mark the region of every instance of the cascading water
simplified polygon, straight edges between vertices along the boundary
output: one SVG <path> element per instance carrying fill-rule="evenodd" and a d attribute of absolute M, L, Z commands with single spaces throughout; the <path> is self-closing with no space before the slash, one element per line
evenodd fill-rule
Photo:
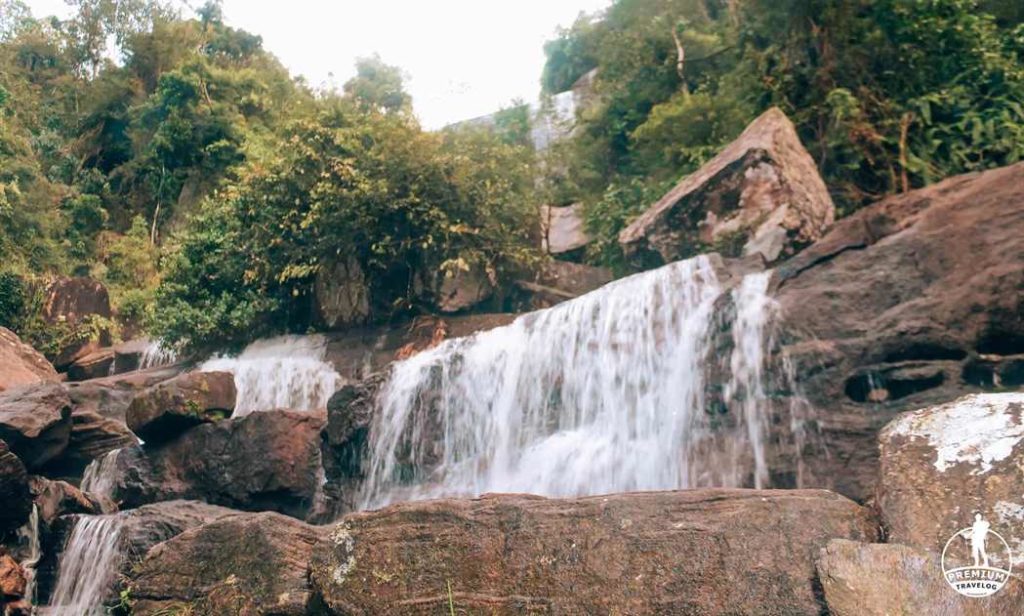
<path fill-rule="evenodd" d="M 151 341 L 142 353 L 139 362 L 139 370 L 144 370 L 156 367 L 170 365 L 176 363 L 179 359 L 178 353 L 172 348 L 165 346 L 160 340 L 155 341 Z"/>
<path fill-rule="evenodd" d="M 35 597 L 37 566 L 42 556 L 40 536 L 40 518 L 38 505 L 33 504 L 29 520 L 22 528 L 18 529 L 18 541 L 27 548 L 27 556 L 20 563 L 25 575 L 26 581 L 24 596 L 30 603 L 34 603 Z"/>
<path fill-rule="evenodd" d="M 207 361 L 200 367 L 204 371 L 227 371 L 233 373 L 237 390 L 235 417 L 246 415 L 255 411 L 284 410 L 318 410 L 326 408 L 327 401 L 342 384 L 342 378 L 325 359 L 327 340 L 320 335 L 304 336 L 291 335 L 257 341 L 251 344 L 238 357 L 218 357 Z"/>
<path fill-rule="evenodd" d="M 627 491 L 712 486 L 767 485 L 766 448 L 769 406 L 763 382 L 775 305 L 766 294 L 770 273 L 750 275 L 728 296 L 736 308 L 723 402 L 732 411 L 728 422 L 706 404 L 717 302 L 724 292 L 709 258 L 702 256 L 624 279 L 550 309 L 524 315 L 508 326 L 442 344 L 395 365 L 377 399 L 379 407 L 371 431 L 367 472 L 359 504 L 366 509 L 401 500 L 494 492 L 525 492 L 558 497 Z"/>
<path fill-rule="evenodd" d="M 122 518 L 116 515 L 82 516 L 76 522 L 61 554 L 56 586 L 49 604 L 43 613 L 55 615 L 72 614 L 84 616 L 101 616 L 106 613 L 104 603 L 110 596 L 123 556 L 121 544 Z"/>
<path fill-rule="evenodd" d="M 81 491 L 110 498 L 112 494 L 117 475 L 117 457 L 121 450 L 116 449 L 106 453 L 100 457 L 91 461 L 84 471 L 81 487 Z"/>

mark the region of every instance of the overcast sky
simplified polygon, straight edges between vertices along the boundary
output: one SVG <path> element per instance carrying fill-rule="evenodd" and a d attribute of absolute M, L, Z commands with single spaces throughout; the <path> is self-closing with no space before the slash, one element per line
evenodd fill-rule
<path fill-rule="evenodd" d="M 544 59 L 542 44 L 561 26 L 569 26 L 581 11 L 590 12 L 605 8 L 611 0 L 286 0 L 224 0 L 226 22 L 262 36 L 266 47 L 294 73 L 304 75 L 313 87 L 333 82 L 340 87 L 354 72 L 354 59 L 378 52 L 384 61 L 402 67 L 408 78 L 407 87 L 413 97 L 415 110 L 427 129 L 493 112 L 517 98 L 533 101 L 539 93 L 539 79 Z M 54 14 L 67 17 L 71 13 L 63 0 L 26 0 L 37 17 Z M 193 0 L 192 6 L 200 6 L 203 0 Z"/>

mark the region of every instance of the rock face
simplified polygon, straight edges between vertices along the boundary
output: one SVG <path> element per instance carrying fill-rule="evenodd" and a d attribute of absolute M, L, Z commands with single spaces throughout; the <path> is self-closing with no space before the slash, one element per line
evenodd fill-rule
<path fill-rule="evenodd" d="M 318 273 L 315 282 L 315 308 L 317 320 L 328 329 L 332 329 L 364 323 L 369 319 L 371 310 L 368 285 L 362 267 L 354 257 L 350 257 L 346 260 L 339 260 L 329 267 L 322 268 Z"/>
<path fill-rule="evenodd" d="M 46 466 L 49 473 L 75 477 L 79 476 L 89 462 L 102 456 L 112 450 L 135 445 L 139 440 L 123 422 L 103 416 L 96 412 L 74 408 L 71 413 L 72 427 L 68 446 L 58 458 Z"/>
<path fill-rule="evenodd" d="M 28 345 L 21 342 L 20 338 L 8 329 L 0 327 L 0 392 L 9 389 L 58 381 L 57 372 L 44 356 Z"/>
<path fill-rule="evenodd" d="M 115 350 L 111 347 L 106 347 L 75 359 L 67 368 L 68 379 L 72 381 L 80 381 L 108 376 L 115 361 Z"/>
<path fill-rule="evenodd" d="M 839 222 L 825 238 L 776 269 L 775 293 L 789 325 L 786 344 L 805 394 L 820 411 L 820 426 L 829 454 L 807 470 L 822 474 L 822 483 L 856 499 L 871 495 L 878 477 L 877 434 L 897 413 L 955 399 L 964 394 L 992 386 L 997 372 L 1003 387 L 1013 387 L 1013 363 L 1024 351 L 1024 185 L 1024 163 L 1009 167 L 952 178 L 927 188 L 886 199 Z"/>
<path fill-rule="evenodd" d="M 435 301 L 437 309 L 442 313 L 456 313 L 473 307 L 488 299 L 494 294 L 495 285 L 489 274 L 481 267 L 477 266 L 465 271 L 459 271 L 449 275 L 442 276 Z"/>
<path fill-rule="evenodd" d="M 154 444 L 172 439 L 192 426 L 224 419 L 230 416 L 235 406 L 237 394 L 233 375 L 228 372 L 190 372 L 159 384 L 141 393 L 132 400 L 127 411 L 127 423 L 129 428 L 143 440 Z"/>
<path fill-rule="evenodd" d="M 132 578 L 133 615 L 184 613 L 199 615 L 245 614 L 255 616 L 302 616 L 309 613 L 311 593 L 308 582 L 308 565 L 314 545 L 323 535 L 324 530 L 275 513 L 231 515 L 183 533 L 153 548 L 139 566 Z"/>
<path fill-rule="evenodd" d="M 321 482 L 320 433 L 325 421 L 322 415 L 302 412 L 273 411 L 252 413 L 243 417 L 194 427 L 172 441 L 157 447 L 146 446 L 120 450 L 116 457 L 116 469 L 112 497 L 125 508 L 176 498 L 195 499 L 244 510 L 271 510 L 302 518 L 312 513 Z"/>
<path fill-rule="evenodd" d="M 53 481 L 35 475 L 30 482 L 33 499 L 38 508 L 40 520 L 45 524 L 50 525 L 63 515 L 80 514 L 94 515 L 113 510 L 112 504 L 94 495 L 83 492 L 74 486 L 64 481 Z"/>
<path fill-rule="evenodd" d="M 5 391 L 0 394 L 0 437 L 30 470 L 39 467 L 62 453 L 68 444 L 71 432 L 71 401 L 58 383 Z"/>
<path fill-rule="evenodd" d="M 581 203 L 563 207 L 547 206 L 541 206 L 541 224 L 543 236 L 542 247 L 548 253 L 556 255 L 574 251 L 584 247 L 590 243 L 591 239 L 585 230 L 582 212 L 583 208 Z"/>
<path fill-rule="evenodd" d="M 439 613 L 448 610 L 448 584 L 456 611 L 508 614 L 530 613 L 817 614 L 823 610 L 814 591 L 814 563 L 821 548 L 833 537 L 871 541 L 876 530 L 867 511 L 846 499 L 824 491 L 694 490 L 613 495 L 565 500 L 516 495 L 495 495 L 473 500 L 449 500 L 412 503 L 346 516 L 314 550 L 310 579 L 333 614 L 408 614 Z"/>
<path fill-rule="evenodd" d="M 1024 601 L 1024 583 L 1013 579 L 994 596 L 983 598 L 968 598 L 953 591 L 943 579 L 940 561 L 935 555 L 903 545 L 893 544 L 869 544 L 835 538 L 822 549 L 817 567 L 830 616 L 871 616 L 940 614 L 944 616 L 1017 616 Z"/>
<path fill-rule="evenodd" d="M 324 433 L 322 457 L 326 481 L 324 492 L 327 508 L 334 513 L 352 510 L 355 504 L 353 499 L 365 475 L 363 467 L 374 410 L 374 400 L 386 374 L 382 372 L 363 380 L 345 385 L 329 399 L 327 407 L 327 423 Z"/>
<path fill-rule="evenodd" d="M 729 257 L 759 253 L 769 262 L 790 254 L 822 237 L 834 221 L 834 205 L 814 162 L 802 145 L 792 124 L 782 111 L 773 107 L 758 118 L 716 157 L 685 178 L 660 200 L 620 233 L 619 241 L 625 253 L 635 261 L 648 266 L 671 262 L 703 252 L 715 251 Z"/>
<path fill-rule="evenodd" d="M 18 562 L 9 554 L 0 547 L 0 607 L 4 607 L 5 603 L 14 601 L 23 597 L 26 589 L 26 580 L 23 572 Z"/>
<path fill-rule="evenodd" d="M 1024 392 L 969 395 L 953 402 L 909 413 L 891 422 L 881 434 L 881 476 L 877 501 L 891 540 L 940 553 L 949 538 L 962 529 L 972 525 L 974 515 L 979 512 L 1009 543 L 1019 565 L 1024 563 Z"/>
<path fill-rule="evenodd" d="M 52 280 L 45 290 L 45 301 L 42 312 L 43 318 L 50 324 L 65 323 L 73 326 L 81 323 L 87 316 L 94 315 L 109 319 L 111 314 L 108 290 L 98 281 L 85 277 L 63 277 Z M 96 340 L 83 340 L 72 343 L 59 350 L 53 360 L 54 365 L 62 369 L 79 358 L 111 344 L 110 334 L 105 332 Z"/>
<path fill-rule="evenodd" d="M 178 375 L 180 371 L 177 367 L 159 367 L 152 369 L 86 381 L 66 384 L 65 388 L 74 408 L 74 412 L 91 412 L 122 423 L 126 422 L 127 409 L 134 398 L 144 390 Z"/>
<path fill-rule="evenodd" d="M 610 269 L 556 260 L 552 260 L 544 265 L 538 272 L 534 281 L 520 281 L 516 284 L 531 295 L 529 305 L 530 309 L 546 308 L 592 291 L 612 281 L 614 276 Z"/>
<path fill-rule="evenodd" d="M 32 499 L 29 487 L 27 471 L 19 458 L 11 452 L 6 443 L 0 439 L 0 501 L 3 505 L 0 509 L 0 537 L 22 526 L 27 520 L 31 511 Z"/>

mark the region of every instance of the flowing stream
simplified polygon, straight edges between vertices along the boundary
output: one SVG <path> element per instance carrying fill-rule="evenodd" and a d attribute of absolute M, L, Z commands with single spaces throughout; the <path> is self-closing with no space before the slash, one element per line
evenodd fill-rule
<path fill-rule="evenodd" d="M 325 359 L 327 341 L 322 335 L 304 336 L 290 335 L 255 341 L 236 357 L 217 357 L 207 361 L 200 367 L 204 371 L 227 371 L 234 375 L 237 392 L 237 401 L 233 417 L 243 416 L 255 411 L 288 410 L 311 411 L 325 409 L 328 400 L 342 384 L 342 378 Z"/>
<path fill-rule="evenodd" d="M 701 256 L 623 279 L 556 307 L 524 315 L 509 325 L 462 339 L 454 339 L 396 364 L 378 396 L 378 411 L 371 427 L 367 475 L 358 504 L 368 509 L 396 501 L 491 492 L 520 492 L 558 496 L 709 486 L 768 486 L 769 476 L 766 446 L 772 402 L 767 394 L 767 367 L 777 309 L 766 293 L 770 272 L 749 275 L 727 294 L 708 258 Z M 794 435 L 802 432 L 801 419 L 792 419 Z"/>
<path fill-rule="evenodd" d="M 56 585 L 48 607 L 44 609 L 44 614 L 60 615 L 101 616 L 105 614 L 104 602 L 110 598 L 123 556 L 121 546 L 122 518 L 116 514 L 111 515 L 83 516 L 78 518 L 61 554 Z"/>

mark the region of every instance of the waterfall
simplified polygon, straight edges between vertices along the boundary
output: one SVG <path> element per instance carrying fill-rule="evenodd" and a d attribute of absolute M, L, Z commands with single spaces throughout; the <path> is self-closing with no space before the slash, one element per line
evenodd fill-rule
<path fill-rule="evenodd" d="M 35 604 L 35 596 L 37 567 L 42 555 L 40 537 L 40 517 L 38 505 L 33 504 L 29 519 L 25 526 L 18 529 L 18 538 L 19 544 L 27 544 L 28 556 L 20 563 L 25 575 L 26 581 L 24 596 L 29 603 Z"/>
<path fill-rule="evenodd" d="M 161 341 L 158 340 L 154 341 L 150 341 L 148 345 L 142 352 L 139 362 L 139 370 L 144 370 L 156 367 L 174 364 L 179 360 L 178 354 L 173 348 L 165 347 Z"/>
<path fill-rule="evenodd" d="M 342 384 L 342 378 L 325 359 L 327 343 L 323 335 L 301 336 L 290 335 L 257 341 L 251 344 L 237 357 L 217 357 L 207 361 L 200 367 L 204 371 L 227 371 L 233 373 L 237 390 L 235 417 L 246 415 L 254 411 L 284 410 L 324 410 L 328 400 Z"/>
<path fill-rule="evenodd" d="M 117 459 L 120 449 L 115 449 L 104 454 L 100 457 L 91 461 L 85 470 L 81 484 L 81 491 L 112 499 L 113 488 L 117 477 Z"/>
<path fill-rule="evenodd" d="M 703 256 L 626 278 L 558 306 L 522 316 L 508 326 L 449 341 L 394 365 L 378 396 L 378 410 L 371 428 L 367 474 L 359 501 L 364 509 L 402 500 L 498 492 L 521 492 L 559 496 L 707 486 L 768 485 L 766 446 L 770 409 L 764 381 L 776 305 L 766 294 L 770 273 L 749 275 L 727 297 L 709 259 Z M 721 298 L 735 306 L 728 361 L 715 357 Z M 725 380 L 721 405 L 712 404 L 705 392 L 715 392 L 713 379 Z M 728 376 L 712 374 L 718 364 Z"/>
<path fill-rule="evenodd" d="M 56 586 L 48 608 L 44 613 L 55 614 L 73 614 L 83 616 L 100 616 L 106 613 L 104 603 L 110 596 L 117 578 L 123 556 L 121 546 L 122 517 L 115 515 L 100 515 L 96 516 L 81 516 L 77 520 L 61 554 Z"/>

